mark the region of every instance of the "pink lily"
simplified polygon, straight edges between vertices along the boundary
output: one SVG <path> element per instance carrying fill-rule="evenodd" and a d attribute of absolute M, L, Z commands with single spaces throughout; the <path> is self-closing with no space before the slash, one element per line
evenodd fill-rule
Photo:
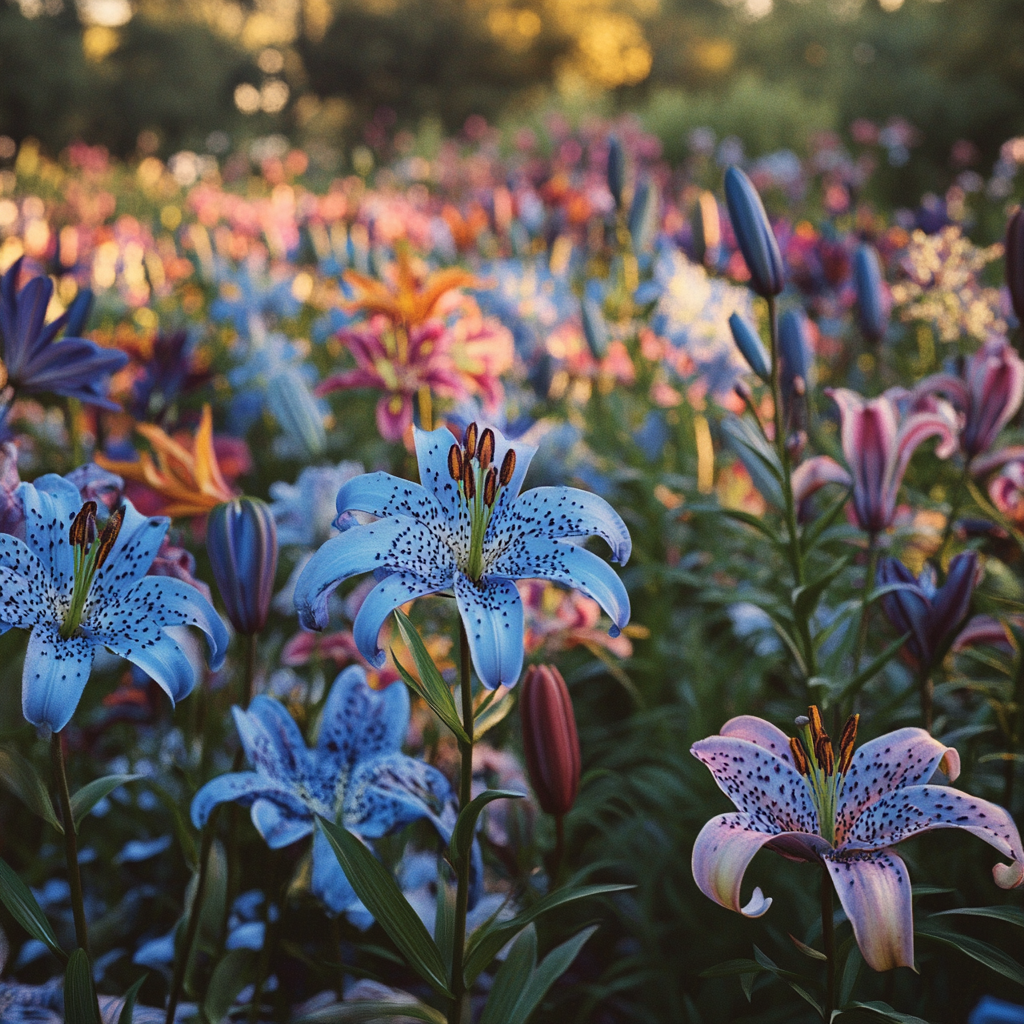
<path fill-rule="evenodd" d="M 853 488 L 854 508 L 859 525 L 868 533 L 875 534 L 888 528 L 895 518 L 897 494 L 913 451 L 926 439 L 937 435 L 941 439 L 935 453 L 945 459 L 956 449 L 956 439 L 949 419 L 938 412 L 916 412 L 901 418 L 899 401 L 906 396 L 902 389 L 891 389 L 875 399 L 866 399 L 852 390 L 838 388 L 825 390 L 839 407 L 841 443 L 849 471 L 827 456 L 817 456 L 801 464 L 792 474 L 792 487 L 798 503 L 826 483 L 837 482 Z"/>
<path fill-rule="evenodd" d="M 713 817 L 700 832 L 692 852 L 692 871 L 700 891 L 719 904 L 750 917 L 762 916 L 772 903 L 757 887 L 744 907 L 740 895 L 745 870 L 757 851 L 766 846 L 791 859 L 822 863 L 829 873 L 865 960 L 876 972 L 914 964 L 913 929 L 910 880 L 904 863 L 892 847 L 908 837 L 939 828 L 962 828 L 979 837 L 1013 862 L 992 868 L 997 886 L 1010 889 L 1024 882 L 1024 853 L 1017 827 L 1005 809 L 947 786 L 926 784 L 938 767 L 953 781 L 959 773 L 959 754 L 916 727 L 900 729 L 863 744 L 854 754 L 857 716 L 848 720 L 836 755 L 815 707 L 810 709 L 811 717 L 799 719 L 804 741 L 788 738 L 780 729 L 755 716 L 731 718 L 717 735 L 695 743 L 690 752 L 705 764 L 738 811 Z"/>
<path fill-rule="evenodd" d="M 945 395 L 963 418 L 960 434 L 960 446 L 969 461 L 989 449 L 1002 429 L 1018 410 L 1024 398 L 1024 361 L 1004 338 L 993 338 L 967 360 L 962 377 L 946 373 L 935 374 L 921 381 L 914 390 L 913 396 L 917 401 L 936 393 Z"/>

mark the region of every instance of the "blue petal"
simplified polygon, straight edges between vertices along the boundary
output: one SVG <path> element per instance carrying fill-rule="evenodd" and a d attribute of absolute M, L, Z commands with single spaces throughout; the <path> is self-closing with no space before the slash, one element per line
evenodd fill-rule
<path fill-rule="evenodd" d="M 456 482 L 451 478 L 448 468 L 448 454 L 456 439 L 447 426 L 428 432 L 414 427 L 414 439 L 421 483 L 436 499 L 450 523 L 454 526 L 458 523 L 463 505 Z"/>
<path fill-rule="evenodd" d="M 94 645 L 89 639 L 79 636 L 63 639 L 54 625 L 45 622 L 35 626 L 31 633 L 23 669 L 23 713 L 27 721 L 36 726 L 47 725 L 56 733 L 70 721 L 78 705 L 91 671 Z"/>
<path fill-rule="evenodd" d="M 513 442 L 506 439 L 499 430 L 494 429 L 495 445 L 494 464 L 500 468 L 509 449 L 514 449 L 516 454 L 515 468 L 509 484 L 501 489 L 494 507 L 493 517 L 503 516 L 516 501 L 520 493 L 523 482 L 532 460 L 537 451 L 536 447 L 520 441 Z"/>
<path fill-rule="evenodd" d="M 630 614 L 630 601 L 624 586 L 615 571 L 602 559 L 585 549 L 572 543 L 541 538 L 528 538 L 510 547 L 488 569 L 488 576 L 507 577 L 511 579 L 536 578 L 550 579 L 578 590 L 597 601 L 613 621 L 612 635 L 616 635 L 628 622 Z"/>
<path fill-rule="evenodd" d="M 379 569 L 408 570 L 430 581 L 437 590 L 449 586 L 455 561 L 451 547 L 426 525 L 405 517 L 392 517 L 369 525 L 355 527 L 325 542 L 307 564 L 296 583 L 295 602 L 301 624 L 307 628 L 321 629 L 328 623 L 327 599 L 337 586 L 350 576 Z"/>
<path fill-rule="evenodd" d="M 593 493 L 576 488 L 560 486 L 536 488 L 521 496 L 506 514 L 493 516 L 488 529 L 488 540 L 505 548 L 510 542 L 514 545 L 519 537 L 580 538 L 596 535 L 605 539 L 611 548 L 613 561 L 623 564 L 628 560 L 631 550 L 630 536 L 623 520 L 605 499 Z"/>
<path fill-rule="evenodd" d="M 20 539 L 10 534 L 0 532 L 0 566 L 9 570 L 14 574 L 30 581 L 38 580 L 43 583 L 45 572 L 42 563 L 32 550 Z"/>
<path fill-rule="evenodd" d="M 175 639 L 161 630 L 148 630 L 148 636 L 138 627 L 133 631 L 128 631 L 109 641 L 102 641 L 109 650 L 138 666 L 165 691 L 174 705 L 188 695 L 195 686 L 195 676 L 192 664 Z"/>
<path fill-rule="evenodd" d="M 447 523 L 444 511 L 432 494 L 422 485 L 382 472 L 358 475 L 347 482 L 339 489 L 336 502 L 338 514 L 354 510 L 365 512 L 381 518 L 403 515 L 425 522 Z"/>
<path fill-rule="evenodd" d="M 281 804 L 297 818 L 307 811 L 291 792 L 278 786 L 265 775 L 257 772 L 225 773 L 205 784 L 193 799 L 190 812 L 193 825 L 198 829 L 204 827 L 216 805 L 228 802 L 238 802 L 247 807 L 256 799 L 270 799 Z"/>
<path fill-rule="evenodd" d="M 510 687 L 515 685 L 521 671 L 524 653 L 523 607 L 517 588 L 511 580 L 485 577 L 477 584 L 459 572 L 455 580 L 455 591 L 459 611 L 466 629 L 474 668 L 484 686 L 492 690 L 503 684 Z"/>
<path fill-rule="evenodd" d="M 282 703 L 270 697 L 259 695 L 252 699 L 247 712 L 237 707 L 232 708 L 236 726 L 250 764 L 260 773 L 285 788 L 294 789 L 304 786 L 309 776 L 309 754 L 299 728 Z"/>
<path fill-rule="evenodd" d="M 384 622 L 394 609 L 417 597 L 435 593 L 442 588 L 412 572 L 398 571 L 388 576 L 366 596 L 353 623 L 353 635 L 358 650 L 369 662 L 379 668 L 385 663 L 386 655 L 378 646 L 379 633 Z"/>
<path fill-rule="evenodd" d="M 31 556 L 31 561 L 27 558 L 19 561 L 25 572 L 21 574 L 0 564 L 0 614 L 3 622 L 8 629 L 14 626 L 31 629 L 43 619 L 45 610 L 50 602 L 50 596 L 44 591 L 40 594 L 40 587 L 32 585 L 38 580 L 39 584 L 44 584 L 44 577 L 31 575 L 32 561 L 38 565 L 38 560 Z M 4 535 L 0 540 L 16 540 L 14 538 Z M 25 555 L 31 554 L 25 549 Z"/>
<path fill-rule="evenodd" d="M 359 764 L 346 790 L 343 822 L 345 827 L 371 839 L 382 837 L 416 820 L 425 819 L 431 822 L 447 842 L 451 832 L 441 823 L 441 814 L 453 795 L 449 782 L 439 770 L 430 765 L 399 753 L 395 753 Z"/>
<path fill-rule="evenodd" d="M 135 582 L 142 579 L 148 571 L 165 537 L 170 521 L 165 517 L 147 517 L 138 512 L 129 501 L 124 501 L 124 519 L 117 538 L 108 558 L 98 572 L 93 587 L 93 596 L 101 600 L 126 591 Z"/>
<path fill-rule="evenodd" d="M 340 914 L 359 899 L 348 880 L 323 830 L 318 828 L 315 833 L 313 845 L 313 865 L 311 889 L 314 895 L 321 900 L 333 915 Z"/>
<path fill-rule="evenodd" d="M 253 803 L 250 814 L 254 826 L 271 849 L 280 849 L 308 836 L 314 831 L 313 818 L 308 813 L 298 816 L 274 800 L 258 797 Z"/>
<path fill-rule="evenodd" d="M 105 349 L 86 339 L 64 338 L 54 342 L 48 340 L 45 346 L 31 361 L 21 379 L 21 385 L 27 392 L 46 391 L 54 394 L 77 398 L 87 403 L 118 411 L 121 407 L 104 396 L 110 375 L 126 365 L 128 358 L 126 353 L 115 350 Z M 41 340 L 47 337 L 44 331 Z"/>
<path fill-rule="evenodd" d="M 73 580 L 73 554 L 68 535 L 70 527 L 82 504 L 78 491 L 71 483 L 51 473 L 39 482 L 52 483 L 52 488 L 38 488 L 32 484 L 22 483 L 16 491 L 25 509 L 26 519 L 25 525 L 27 546 L 38 556 L 58 595 L 69 595 Z"/>

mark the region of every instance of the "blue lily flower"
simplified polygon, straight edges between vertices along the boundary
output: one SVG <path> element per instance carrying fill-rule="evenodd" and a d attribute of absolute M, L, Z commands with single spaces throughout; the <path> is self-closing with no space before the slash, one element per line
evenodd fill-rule
<path fill-rule="evenodd" d="M 295 601 L 303 627 L 320 630 L 327 624 L 327 601 L 334 588 L 353 575 L 374 571 L 385 576 L 363 602 L 352 628 L 357 647 L 372 665 L 383 666 L 386 654 L 378 647 L 378 634 L 389 613 L 416 597 L 452 590 L 467 631 L 473 664 L 482 683 L 489 688 L 516 685 L 523 663 L 523 609 L 515 579 L 544 578 L 568 585 L 597 600 L 613 620 L 612 636 L 628 622 L 631 607 L 624 585 L 607 563 L 574 541 L 596 534 L 608 541 L 614 561 L 624 565 L 632 548 L 626 525 L 605 499 L 571 487 L 540 487 L 519 496 L 521 485 L 536 448 L 521 442 L 512 443 L 490 427 L 479 433 L 474 423 L 467 428 L 465 447 L 459 447 L 446 427 L 430 432 L 414 431 L 421 485 L 380 472 L 357 477 L 340 488 L 337 501 L 338 512 L 361 511 L 380 517 L 377 522 L 352 528 L 325 543 L 310 559 L 296 584 Z"/>
<path fill-rule="evenodd" d="M 410 708 L 408 691 L 403 685 L 392 685 L 381 691 L 371 689 L 361 666 L 350 666 L 338 675 L 325 704 L 316 748 L 308 750 L 297 725 L 280 702 L 262 695 L 253 698 L 248 710 L 232 709 L 242 744 L 254 771 L 225 774 L 207 783 L 195 796 L 190 812 L 195 827 L 202 828 L 217 804 L 234 801 L 250 807 L 253 825 L 272 849 L 279 849 L 314 833 L 317 814 L 367 839 L 377 839 L 421 818 L 430 822 L 447 843 L 455 820 L 453 793 L 445 776 L 434 767 L 399 752 L 408 728 Z M 313 845 L 312 891 L 336 915 L 358 900 L 323 832 L 316 830 Z"/>
<path fill-rule="evenodd" d="M 197 625 L 209 638 L 211 668 L 219 668 L 228 646 L 228 631 L 210 604 L 193 586 L 167 576 L 146 576 L 168 529 L 169 519 L 143 516 L 128 501 L 112 513 L 101 533 L 94 539 L 96 502 L 83 503 L 77 486 L 53 473 L 19 486 L 17 493 L 25 513 L 25 541 L 8 534 L 0 535 L 0 634 L 14 627 L 31 630 L 23 672 L 23 713 L 29 722 L 59 731 L 71 720 L 89 677 L 95 648 L 103 647 L 141 667 L 175 702 L 190 693 L 195 683 L 193 667 L 178 642 L 164 631 L 165 626 Z"/>
<path fill-rule="evenodd" d="M 23 259 L 18 259 L 0 279 L 0 332 L 2 336 L 2 355 L 10 385 L 17 391 L 28 393 L 45 392 L 75 398 L 87 403 L 113 410 L 120 408 L 105 396 L 111 374 L 125 366 L 129 358 L 122 352 L 103 348 L 91 341 L 75 337 L 56 338 L 58 334 L 67 327 L 71 310 L 49 323 L 45 323 L 46 312 L 53 292 L 53 283 L 46 276 L 36 276 L 18 291 L 17 284 Z"/>

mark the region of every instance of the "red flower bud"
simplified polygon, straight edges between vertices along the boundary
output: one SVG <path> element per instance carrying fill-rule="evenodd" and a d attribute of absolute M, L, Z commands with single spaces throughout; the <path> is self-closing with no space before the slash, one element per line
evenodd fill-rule
<path fill-rule="evenodd" d="M 520 709 L 523 728 L 524 751 L 530 780 L 543 810 L 558 817 L 565 815 L 572 807 L 578 791 L 581 767 L 580 749 L 571 699 L 563 677 L 555 666 L 542 665 L 529 667 L 521 686 Z"/>

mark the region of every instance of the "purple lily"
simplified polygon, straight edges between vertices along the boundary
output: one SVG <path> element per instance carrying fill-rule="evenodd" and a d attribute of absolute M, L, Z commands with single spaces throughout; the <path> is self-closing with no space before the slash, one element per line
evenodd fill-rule
<path fill-rule="evenodd" d="M 853 488 L 854 509 L 860 527 L 871 535 L 887 530 L 895 518 L 897 494 L 913 451 L 926 439 L 937 436 L 940 441 L 935 453 L 945 459 L 955 450 L 956 441 L 950 421 L 939 412 L 915 412 L 901 419 L 899 401 L 904 395 L 901 389 L 891 389 L 875 399 L 867 399 L 847 388 L 825 389 L 839 407 L 841 443 L 849 471 L 827 456 L 817 456 L 800 465 L 793 473 L 792 484 L 796 500 L 800 502 L 826 483 L 840 483 Z"/>
<path fill-rule="evenodd" d="M 997 338 L 990 341 L 968 359 L 962 377 L 946 373 L 932 375 L 920 382 L 914 390 L 914 398 L 919 402 L 927 396 L 938 393 L 948 398 L 963 419 L 960 435 L 960 446 L 969 461 L 988 450 L 1002 429 L 1018 410 L 1024 397 L 1024 362 L 1004 338 Z"/>
<path fill-rule="evenodd" d="M 944 654 L 957 634 L 967 612 L 978 574 L 977 554 L 973 551 L 961 552 L 951 560 L 946 581 L 941 587 L 937 585 L 936 571 L 932 565 L 926 565 L 919 577 L 915 578 L 908 568 L 895 558 L 881 558 L 876 579 L 879 586 L 902 584 L 902 589 L 886 593 L 881 599 L 884 613 L 899 633 L 911 632 L 906 648 L 922 670 L 927 670 Z"/>
<path fill-rule="evenodd" d="M 91 341 L 73 337 L 56 338 L 68 322 L 69 312 L 46 324 L 45 316 L 53 291 L 53 283 L 45 276 L 34 277 L 18 291 L 17 284 L 23 263 L 19 258 L 0 279 L 0 332 L 2 336 L 2 358 L 7 370 L 9 384 L 17 391 L 28 393 L 46 392 L 79 399 L 84 402 L 113 410 L 120 408 L 105 396 L 110 375 L 126 365 L 128 358 L 124 352 L 103 348 Z"/>
<path fill-rule="evenodd" d="M 911 888 L 906 866 L 893 847 L 904 839 L 933 829 L 962 828 L 982 839 L 1012 861 L 992 868 L 997 886 L 1010 889 L 1024 882 L 1024 852 L 1018 830 L 1006 809 L 947 786 L 927 784 L 938 767 L 953 781 L 959 773 L 959 754 L 918 728 L 902 728 L 868 742 L 854 752 L 858 716 L 846 722 L 837 755 L 814 707 L 808 719 L 799 719 L 804 739 L 791 739 L 775 726 L 751 715 L 730 719 L 718 735 L 695 743 L 690 752 L 705 764 L 738 810 L 712 818 L 697 837 L 692 856 L 692 873 L 702 893 L 721 905 L 750 917 L 762 916 L 772 903 L 757 887 L 745 907 L 740 896 L 744 872 L 757 851 L 766 846 L 791 859 L 822 863 L 831 878 L 865 960 L 876 972 L 914 964 Z"/>

